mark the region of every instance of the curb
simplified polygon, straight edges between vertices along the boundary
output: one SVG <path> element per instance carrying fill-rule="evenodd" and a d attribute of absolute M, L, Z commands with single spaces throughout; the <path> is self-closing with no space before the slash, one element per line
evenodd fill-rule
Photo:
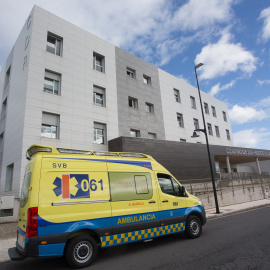
<path fill-rule="evenodd" d="M 246 212 L 250 210 L 254 210 L 269 206 L 270 206 L 270 204 L 268 203 L 266 203 L 261 205 L 245 208 L 246 209 L 241 209 L 230 212 L 225 212 L 218 214 L 214 214 L 208 217 L 207 218 L 207 222 L 208 220 L 217 219 L 221 217 L 228 216 L 229 216 L 240 213 Z"/>

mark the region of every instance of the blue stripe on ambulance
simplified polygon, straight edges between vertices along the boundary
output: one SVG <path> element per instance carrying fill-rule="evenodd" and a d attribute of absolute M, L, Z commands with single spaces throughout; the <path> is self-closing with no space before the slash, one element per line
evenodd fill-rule
<path fill-rule="evenodd" d="M 69 160 L 76 160 L 91 161 L 106 162 L 111 163 L 115 163 L 129 165 L 139 166 L 142 167 L 152 170 L 152 167 L 151 162 L 135 161 L 115 160 L 97 159 L 92 159 L 74 158 L 67 158 L 49 157 L 43 157 L 46 158 L 60 159 Z"/>
<path fill-rule="evenodd" d="M 47 221 L 43 219 L 39 215 L 38 220 L 38 235 L 41 236 L 57 234 L 69 232 L 74 232 L 83 229 L 96 229 L 108 227 L 113 226 L 120 226 L 126 224 L 136 224 L 140 222 L 153 221 L 153 220 L 164 219 L 172 217 L 183 216 L 187 216 L 190 212 L 195 211 L 201 214 L 203 207 L 201 206 L 195 206 L 193 207 L 183 208 L 152 212 L 129 215 L 101 218 L 96 219 L 82 220 L 69 222 L 55 223 Z"/>
<path fill-rule="evenodd" d="M 186 216 L 190 213 L 195 211 L 196 212 L 201 213 L 203 208 L 201 205 L 192 207 L 145 213 L 112 217 L 85 220 L 69 222 L 57 223 L 49 222 L 38 216 L 38 236 L 50 235 L 71 232 L 75 232 L 82 229 L 96 229 L 105 227 L 126 225 L 127 224 L 136 224 L 140 222 L 162 219 L 179 216 Z M 147 239 L 169 234 L 180 232 L 185 230 L 185 222 L 174 224 L 136 231 L 100 237 L 101 243 L 101 247 L 104 248 L 110 246 L 144 240 Z M 65 243 L 58 243 L 60 244 L 39 245 L 39 257 L 54 256 L 62 256 L 64 251 Z"/>

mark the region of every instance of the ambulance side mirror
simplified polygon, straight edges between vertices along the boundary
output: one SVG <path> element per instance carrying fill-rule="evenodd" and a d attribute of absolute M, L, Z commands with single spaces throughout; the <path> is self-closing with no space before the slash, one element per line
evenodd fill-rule
<path fill-rule="evenodd" d="M 184 198 L 186 195 L 186 190 L 184 186 L 182 186 L 180 188 L 181 190 L 181 194 Z"/>

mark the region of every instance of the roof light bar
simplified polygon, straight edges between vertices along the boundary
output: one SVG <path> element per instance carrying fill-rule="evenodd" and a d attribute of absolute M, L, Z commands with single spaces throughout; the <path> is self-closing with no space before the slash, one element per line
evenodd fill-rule
<path fill-rule="evenodd" d="M 146 158 L 146 156 L 142 154 L 134 153 L 120 153 L 118 154 L 122 157 L 133 157 L 142 158 Z"/>
<path fill-rule="evenodd" d="M 52 152 L 52 148 L 47 147 L 43 147 L 35 146 L 27 150 L 26 154 L 26 158 L 29 159 L 35 154 L 38 152 Z"/>
<path fill-rule="evenodd" d="M 102 156 L 120 156 L 116 153 L 108 152 L 94 152 L 95 155 Z"/>
<path fill-rule="evenodd" d="M 60 153 L 71 154 L 79 154 L 88 155 L 92 155 L 94 154 L 90 151 L 78 150 L 71 149 L 57 148 L 57 149 Z"/>

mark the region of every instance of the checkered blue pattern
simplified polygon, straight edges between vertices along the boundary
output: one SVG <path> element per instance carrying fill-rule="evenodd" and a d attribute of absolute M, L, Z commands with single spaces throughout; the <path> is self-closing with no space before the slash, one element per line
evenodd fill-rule
<path fill-rule="evenodd" d="M 105 247 L 112 246 L 120 244 L 128 243 L 130 242 L 143 240 L 160 236 L 174 233 L 184 231 L 185 229 L 185 222 L 181 223 L 163 226 L 149 229 L 142 230 L 119 234 L 108 236 L 101 237 L 101 248 Z"/>

